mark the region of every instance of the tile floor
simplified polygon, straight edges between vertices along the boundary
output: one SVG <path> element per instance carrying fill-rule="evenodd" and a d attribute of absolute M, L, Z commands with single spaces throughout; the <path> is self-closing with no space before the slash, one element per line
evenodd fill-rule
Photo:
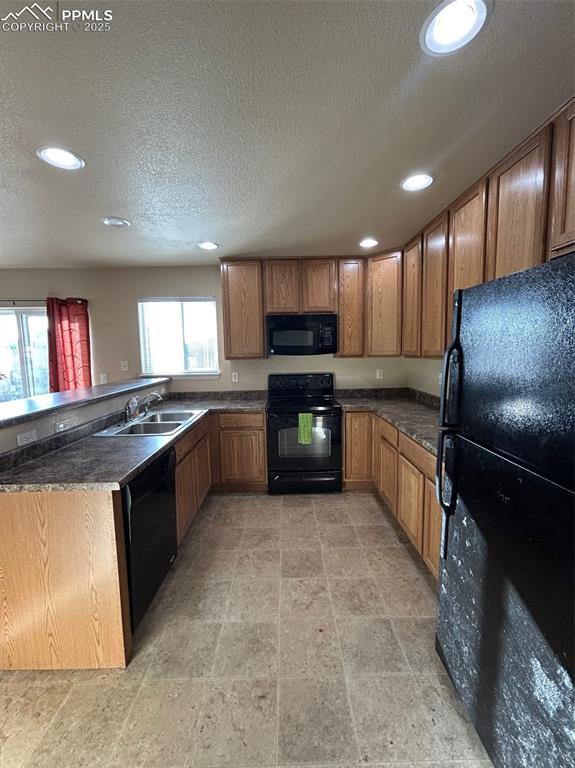
<path fill-rule="evenodd" d="M 162 768 L 268 766 L 336 766 L 354 768 L 367 764 L 397 768 L 486 768 L 491 765 L 478 739 L 462 713 L 454 693 L 434 653 L 434 584 L 386 509 L 370 493 L 349 493 L 335 496 L 286 496 L 227 495 L 209 497 L 190 530 L 175 564 L 136 635 L 136 654 L 127 670 L 0 673 L 0 767 L 6 768 Z"/>

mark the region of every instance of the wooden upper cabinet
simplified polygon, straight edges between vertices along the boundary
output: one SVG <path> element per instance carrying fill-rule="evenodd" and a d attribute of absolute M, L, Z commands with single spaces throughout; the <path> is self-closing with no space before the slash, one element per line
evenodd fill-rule
<path fill-rule="evenodd" d="M 402 251 L 394 251 L 389 253 L 374 256 L 368 259 L 367 264 L 367 344 L 366 355 L 371 356 L 396 356 L 401 355 L 401 318 L 402 296 Z"/>
<path fill-rule="evenodd" d="M 337 288 L 336 265 L 335 259 L 301 259 L 301 302 L 300 307 L 302 312 L 317 313 L 331 313 L 337 311 Z"/>
<path fill-rule="evenodd" d="M 423 231 L 423 270 L 422 293 L 422 328 L 421 333 L 422 357 L 442 357 L 445 347 L 446 309 L 448 214 L 444 213 Z"/>
<path fill-rule="evenodd" d="M 338 352 L 340 357 L 361 357 L 364 353 L 364 259 L 360 258 L 339 259 L 338 323 Z"/>
<path fill-rule="evenodd" d="M 553 162 L 552 183 L 550 205 L 550 227 L 549 244 L 552 257 L 568 250 L 568 246 L 575 246 L 575 100 L 572 100 L 562 111 L 553 123 L 554 136 L 553 141 Z"/>
<path fill-rule="evenodd" d="M 486 277 L 490 280 L 539 264 L 544 260 L 547 212 L 551 138 L 551 126 L 547 125 L 503 160 L 489 176 L 486 264 Z"/>
<path fill-rule="evenodd" d="M 262 261 L 239 261 L 237 262 L 223 262 L 222 269 L 223 310 L 224 324 L 224 345 L 226 358 L 258 358 L 264 356 L 263 319 L 262 284 Z"/>
<path fill-rule="evenodd" d="M 265 279 L 265 313 L 295 313 L 299 311 L 299 260 L 295 259 L 288 260 L 267 260 L 264 265 Z"/>
<path fill-rule="evenodd" d="M 451 329 L 453 310 L 453 295 L 455 290 L 466 288 L 482 283 L 484 279 L 486 222 L 487 216 L 487 180 L 485 179 L 472 187 L 453 204 L 449 210 L 448 276 L 447 305 L 447 337 L 451 339 Z"/>
<path fill-rule="evenodd" d="M 421 293 L 422 271 L 422 255 L 421 236 L 419 236 L 405 246 L 403 260 L 403 293 L 402 352 L 404 356 L 418 357 L 421 353 Z"/>

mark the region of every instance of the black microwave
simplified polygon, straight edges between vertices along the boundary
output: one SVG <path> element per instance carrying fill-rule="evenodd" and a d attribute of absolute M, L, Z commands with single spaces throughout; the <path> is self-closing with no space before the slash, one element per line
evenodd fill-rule
<path fill-rule="evenodd" d="M 271 314 L 266 316 L 266 342 L 268 355 L 312 355 L 333 354 L 337 353 L 337 314 Z"/>

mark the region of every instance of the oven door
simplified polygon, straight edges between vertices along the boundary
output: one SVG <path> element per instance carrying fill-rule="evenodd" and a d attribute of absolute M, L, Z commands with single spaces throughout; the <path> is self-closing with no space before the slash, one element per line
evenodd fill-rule
<path fill-rule="evenodd" d="M 312 432 L 311 443 L 303 444 L 298 441 L 298 413 L 281 413 L 268 412 L 268 471 L 301 470 L 316 471 L 341 469 L 342 461 L 341 432 L 341 413 L 312 413 Z"/>

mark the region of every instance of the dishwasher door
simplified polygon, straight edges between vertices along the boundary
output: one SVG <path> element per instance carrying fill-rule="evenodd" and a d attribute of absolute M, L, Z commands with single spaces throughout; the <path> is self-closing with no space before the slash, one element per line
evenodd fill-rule
<path fill-rule="evenodd" d="M 177 550 L 177 534 L 175 484 L 175 450 L 171 449 L 139 474 L 123 490 L 123 506 L 126 542 L 132 630 L 137 628 L 176 556 Z"/>

